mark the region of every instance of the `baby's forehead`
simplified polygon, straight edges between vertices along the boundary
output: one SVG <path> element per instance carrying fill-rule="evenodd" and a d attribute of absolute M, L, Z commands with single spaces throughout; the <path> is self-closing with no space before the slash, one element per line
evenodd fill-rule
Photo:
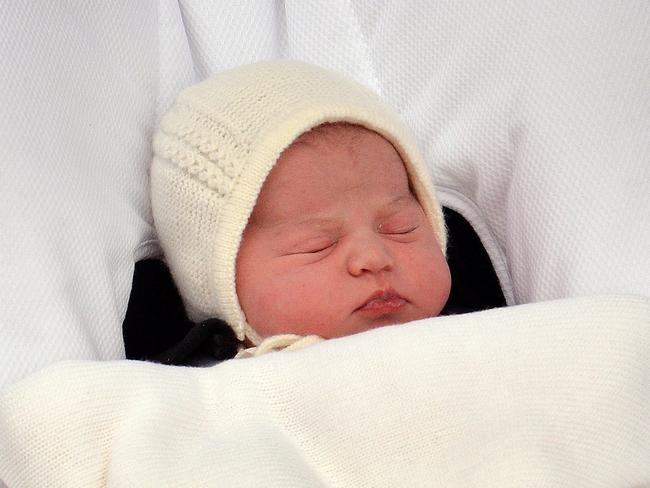
<path fill-rule="evenodd" d="M 392 144 L 380 135 L 362 126 L 344 123 L 338 123 L 319 126 L 300 136 L 280 157 L 261 188 L 251 220 L 258 223 L 275 220 L 290 214 L 304 214 L 312 210 L 320 211 L 332 202 L 347 201 L 350 195 L 377 200 L 387 201 L 413 193 L 404 163 Z"/>
<path fill-rule="evenodd" d="M 299 173 L 303 179 L 319 178 L 342 180 L 349 179 L 351 175 L 363 174 L 369 179 L 376 179 L 386 172 L 393 175 L 395 180 L 410 179 L 401 155 L 390 141 L 378 133 L 361 125 L 344 122 L 333 122 L 319 125 L 300 135 L 282 152 L 271 171 L 271 180 L 283 173 L 285 180 Z M 388 171 L 386 165 L 391 165 Z"/>
<path fill-rule="evenodd" d="M 333 122 L 319 125 L 305 132 L 298 137 L 290 144 L 289 149 L 293 147 L 302 145 L 321 146 L 329 144 L 343 145 L 356 145 L 365 143 L 372 139 L 377 138 L 384 139 L 379 134 L 363 126 L 346 122 Z"/>

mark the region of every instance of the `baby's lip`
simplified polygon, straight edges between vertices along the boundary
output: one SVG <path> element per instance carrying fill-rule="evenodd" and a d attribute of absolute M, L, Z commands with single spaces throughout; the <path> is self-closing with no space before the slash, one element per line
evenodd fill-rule
<path fill-rule="evenodd" d="M 366 299 L 363 304 L 356 308 L 354 312 L 360 312 L 366 315 L 384 315 L 396 312 L 402 308 L 408 301 L 392 289 L 387 289 L 385 290 L 377 290 Z"/>

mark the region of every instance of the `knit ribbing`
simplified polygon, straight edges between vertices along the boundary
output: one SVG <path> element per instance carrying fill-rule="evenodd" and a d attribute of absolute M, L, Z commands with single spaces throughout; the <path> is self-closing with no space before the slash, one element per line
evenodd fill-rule
<path fill-rule="evenodd" d="M 650 421 L 648 417 L 650 350 L 650 300 L 638 296 L 600 296 L 541 303 L 425 320 L 328 341 L 290 353 L 271 353 L 258 358 L 228 361 L 211 368 L 177 368 L 142 362 L 78 362 L 56 365 L 15 386 L 0 399 L 0 478 L 12 487 L 177 486 L 359 487 L 432 486 L 461 487 L 641 487 L 650 483 Z"/>

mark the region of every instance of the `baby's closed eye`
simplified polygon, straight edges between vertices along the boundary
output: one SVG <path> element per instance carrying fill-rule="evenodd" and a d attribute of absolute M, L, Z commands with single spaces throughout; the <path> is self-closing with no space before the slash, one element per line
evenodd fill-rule
<path fill-rule="evenodd" d="M 377 227 L 377 231 L 381 234 L 386 236 L 400 238 L 400 237 L 407 238 L 414 237 L 414 236 L 420 228 L 422 224 L 422 217 L 416 212 L 402 212 L 380 222 Z"/>
<path fill-rule="evenodd" d="M 287 255 L 312 254 L 316 254 L 323 253 L 331 249 L 336 245 L 337 241 L 336 239 L 319 237 L 306 240 L 295 244 L 289 247 L 288 250 Z"/>
<path fill-rule="evenodd" d="M 378 231 L 383 234 L 388 234 L 392 235 L 396 234 L 399 235 L 408 234 L 413 232 L 419 228 L 419 223 L 414 223 L 410 222 L 396 225 L 384 224 L 379 224 Z"/>

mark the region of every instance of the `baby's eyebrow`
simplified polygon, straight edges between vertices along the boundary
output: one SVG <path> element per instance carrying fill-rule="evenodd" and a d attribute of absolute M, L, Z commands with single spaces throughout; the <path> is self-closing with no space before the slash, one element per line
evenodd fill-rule
<path fill-rule="evenodd" d="M 327 230 L 337 228 L 341 225 L 336 220 L 331 218 L 314 217 L 310 217 L 301 220 L 297 222 L 291 224 L 296 227 L 305 228 L 317 228 Z"/>
<path fill-rule="evenodd" d="M 290 219 L 281 219 L 262 225 L 265 227 L 272 230 L 277 234 L 283 234 L 288 229 L 310 230 L 314 229 L 326 231 L 334 231 L 340 228 L 341 224 L 336 220 L 332 218 L 316 217 L 310 217 L 299 220 Z"/>
<path fill-rule="evenodd" d="M 287 227 L 309 230 L 314 229 L 325 231 L 338 231 L 341 227 L 342 223 L 335 218 L 327 217 L 310 216 L 302 219 L 284 218 L 273 219 L 271 222 L 267 221 L 257 224 L 268 229 L 272 229 L 278 234 L 284 232 Z M 412 193 L 408 193 L 397 196 L 379 208 L 379 212 L 380 216 L 385 217 L 413 204 L 419 204 L 417 199 Z"/>
<path fill-rule="evenodd" d="M 414 204 L 419 204 L 418 200 L 413 194 L 409 192 L 408 194 L 400 195 L 381 207 L 380 213 L 384 214 L 388 214 L 407 206 Z"/>

